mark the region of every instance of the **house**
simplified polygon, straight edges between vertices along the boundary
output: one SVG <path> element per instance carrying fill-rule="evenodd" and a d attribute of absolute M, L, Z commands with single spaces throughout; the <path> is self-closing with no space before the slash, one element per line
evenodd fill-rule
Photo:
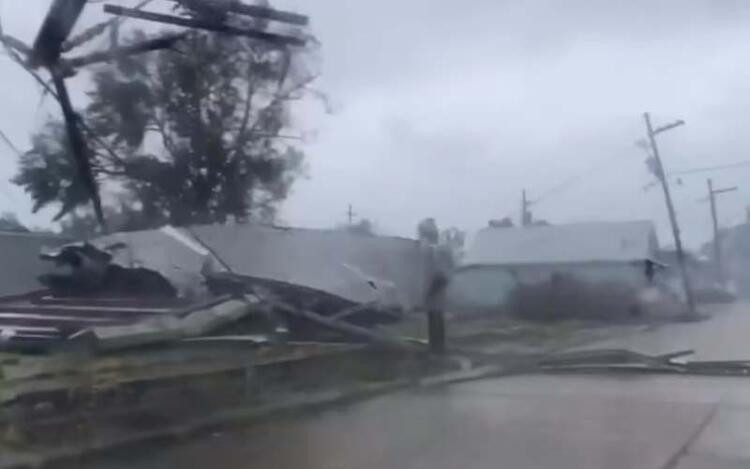
<path fill-rule="evenodd" d="M 727 229 L 721 236 L 721 249 L 724 269 L 723 274 L 740 297 L 745 298 L 750 298 L 750 221 L 749 221 Z"/>
<path fill-rule="evenodd" d="M 577 223 L 573 224 L 518 227 L 487 227 L 477 233 L 465 257 L 461 267 L 455 272 L 447 293 L 448 304 L 455 307 L 494 307 L 504 304 L 508 296 L 516 285 L 539 283 L 550 279 L 554 273 L 569 274 L 587 282 L 618 282 L 638 287 L 647 284 L 646 261 L 656 261 L 658 250 L 658 242 L 653 224 L 647 220 L 624 222 Z"/>
<path fill-rule="evenodd" d="M 0 232 L 0 296 L 14 295 L 44 288 L 38 281 L 38 276 L 50 270 L 48 264 L 40 259 L 40 253 L 46 248 L 53 248 L 70 240 L 51 234 L 27 232 Z"/>
<path fill-rule="evenodd" d="M 304 286 L 356 302 L 387 301 L 409 310 L 422 305 L 430 265 L 424 249 L 418 241 L 404 238 L 361 235 L 338 230 L 288 228 L 255 224 L 238 224 L 234 225 L 204 225 L 187 228 L 165 227 L 161 229 L 118 233 L 94 240 L 99 248 L 112 247 L 116 262 L 128 266 L 139 266 L 157 270 L 178 286 L 201 283 L 201 270 L 214 254 L 236 274 Z M 221 269 L 221 262 L 212 262 L 215 268 Z"/>

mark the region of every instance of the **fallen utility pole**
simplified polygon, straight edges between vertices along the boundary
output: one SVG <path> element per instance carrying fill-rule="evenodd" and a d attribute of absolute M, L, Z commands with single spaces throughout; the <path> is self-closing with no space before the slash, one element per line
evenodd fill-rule
<path fill-rule="evenodd" d="M 714 260 L 716 271 L 716 276 L 718 281 L 722 286 L 725 283 L 720 240 L 718 229 L 718 222 L 716 204 L 716 195 L 729 192 L 736 191 L 739 189 L 735 186 L 721 189 L 714 189 L 713 186 L 712 179 L 707 179 L 708 195 L 710 205 L 713 229 L 713 238 Z"/>
<path fill-rule="evenodd" d="M 78 173 L 89 194 L 96 218 L 102 228 L 106 233 L 106 226 L 97 183 L 92 171 L 90 152 L 80 129 L 79 118 L 73 108 L 64 79 L 58 68 L 49 68 L 53 83 L 64 118 L 67 134 L 74 159 L 78 168 Z"/>
<path fill-rule="evenodd" d="M 669 185 L 667 180 L 655 137 L 658 134 L 672 129 L 684 124 L 684 121 L 680 120 L 674 122 L 654 129 L 648 112 L 643 114 L 652 154 L 655 164 L 655 173 L 661 184 L 663 190 L 675 244 L 678 266 L 685 292 L 688 309 L 687 318 L 694 319 L 697 315 L 691 282 L 688 273 L 675 210 L 671 196 Z"/>
<path fill-rule="evenodd" d="M 73 158 L 79 176 L 90 197 L 96 218 L 106 233 L 106 228 L 97 184 L 91 168 L 90 152 L 82 133 L 78 116 L 72 106 L 65 82 L 65 78 L 59 67 L 59 61 L 62 45 L 80 16 L 85 5 L 86 0 L 54 0 L 47 14 L 36 38 L 28 58 L 29 67 L 45 66 L 51 75 L 54 87 L 63 115 Z"/>

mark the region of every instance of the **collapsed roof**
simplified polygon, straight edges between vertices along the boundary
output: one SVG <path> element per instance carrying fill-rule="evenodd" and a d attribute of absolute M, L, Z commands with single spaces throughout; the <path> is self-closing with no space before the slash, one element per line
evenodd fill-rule
<path fill-rule="evenodd" d="M 307 287 L 359 303 L 384 300 L 407 309 L 422 305 L 429 266 L 423 249 L 417 241 L 403 238 L 358 235 L 336 230 L 324 230 L 285 228 L 264 225 L 244 224 L 240 225 L 205 225 L 186 228 L 165 227 L 161 229 L 112 234 L 92 241 L 100 248 L 122 242 L 124 247 L 114 251 L 114 261 L 126 266 L 141 266 L 160 272 L 179 288 L 201 274 L 213 252 L 237 274 Z"/>

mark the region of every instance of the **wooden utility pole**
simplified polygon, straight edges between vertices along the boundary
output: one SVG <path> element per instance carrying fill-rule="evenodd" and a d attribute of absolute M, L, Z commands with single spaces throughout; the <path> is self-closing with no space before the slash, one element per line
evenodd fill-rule
<path fill-rule="evenodd" d="M 677 259 L 687 303 L 688 309 L 687 317 L 691 319 L 697 315 L 696 311 L 691 282 L 688 273 L 676 215 L 671 196 L 669 185 L 667 180 L 655 137 L 659 133 L 667 131 L 684 124 L 682 120 L 654 129 L 651 122 L 649 113 L 644 113 L 644 119 L 654 162 L 656 175 L 662 186 L 669 216 L 675 244 Z"/>
<path fill-rule="evenodd" d="M 716 195 L 719 194 L 738 190 L 736 186 L 722 189 L 713 189 L 712 179 L 707 179 L 708 195 L 710 205 L 713 229 L 713 237 L 714 259 L 717 279 L 722 286 L 725 282 L 719 234 L 718 229 L 718 221 L 716 205 Z"/>
<path fill-rule="evenodd" d="M 523 189 L 522 192 L 521 208 L 520 223 L 521 226 L 527 226 L 531 224 L 532 218 L 531 212 L 529 210 L 531 203 L 527 198 L 525 189 Z"/>
<path fill-rule="evenodd" d="M 350 203 L 348 206 L 347 214 L 348 226 L 352 226 L 354 217 L 356 215 L 353 211 L 352 205 Z"/>

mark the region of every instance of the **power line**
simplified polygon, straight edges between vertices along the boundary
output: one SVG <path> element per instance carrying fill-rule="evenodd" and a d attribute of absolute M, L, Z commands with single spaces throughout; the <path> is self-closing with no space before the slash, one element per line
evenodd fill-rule
<path fill-rule="evenodd" d="M 736 168 L 739 167 L 750 166 L 750 160 L 745 160 L 737 162 L 721 165 L 706 167 L 689 169 L 685 170 L 668 172 L 668 176 L 672 176 L 689 174 L 705 172 L 713 171 Z"/>
<path fill-rule="evenodd" d="M 569 177 L 562 182 L 556 185 L 544 192 L 537 198 L 529 202 L 529 204 L 536 204 L 546 199 L 551 196 L 559 193 L 600 169 L 604 168 L 606 166 L 612 161 L 620 158 L 620 155 L 613 155 L 613 157 L 597 162 L 593 164 L 581 172 Z"/>

